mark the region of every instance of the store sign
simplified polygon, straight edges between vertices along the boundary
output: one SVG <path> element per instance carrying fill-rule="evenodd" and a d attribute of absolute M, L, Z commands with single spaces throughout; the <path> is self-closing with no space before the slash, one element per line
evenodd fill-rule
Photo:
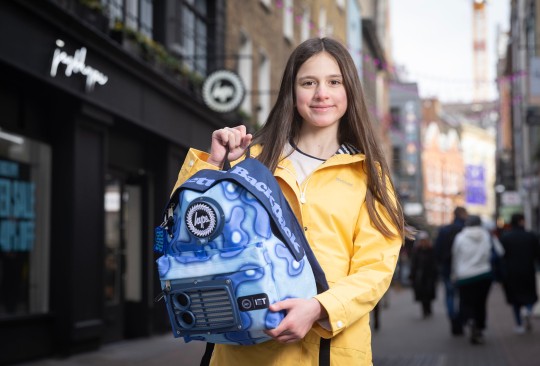
<path fill-rule="evenodd" d="M 64 73 L 67 78 L 77 74 L 83 75 L 86 79 L 85 84 L 85 90 L 88 92 L 92 92 L 96 84 L 100 85 L 104 85 L 108 82 L 108 77 L 98 70 L 86 64 L 87 49 L 83 47 L 75 51 L 73 55 L 69 55 L 63 48 L 65 44 L 62 40 L 58 39 L 56 42 L 57 47 L 54 52 L 50 70 L 51 77 L 56 77 L 60 65 L 65 65 Z"/>
<path fill-rule="evenodd" d="M 242 82 L 239 76 L 232 72 L 225 70 L 219 70 L 209 75 L 203 85 L 202 94 L 206 105 L 212 110 L 223 113 L 230 112 L 236 109 L 243 101 L 245 90 Z"/>
<path fill-rule="evenodd" d="M 30 181 L 30 165 L 12 161 L 0 159 L 0 252 L 14 252 L 31 251 L 33 246 L 35 235 L 35 184 Z"/>
<path fill-rule="evenodd" d="M 518 191 L 506 191 L 501 194 L 501 204 L 504 206 L 520 206 L 522 203 L 521 198 Z"/>

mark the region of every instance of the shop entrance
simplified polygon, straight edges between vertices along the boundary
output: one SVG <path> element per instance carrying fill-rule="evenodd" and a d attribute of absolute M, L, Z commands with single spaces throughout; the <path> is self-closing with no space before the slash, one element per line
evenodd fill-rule
<path fill-rule="evenodd" d="M 141 177 L 134 177 L 116 172 L 109 172 L 106 177 L 105 188 L 105 215 L 104 294 L 105 309 L 104 320 L 105 324 L 104 341 L 109 342 L 130 337 L 130 321 L 133 317 L 133 310 L 141 307 L 136 305 L 143 303 L 143 250 L 142 246 L 144 234 L 143 199 L 143 181 Z"/>

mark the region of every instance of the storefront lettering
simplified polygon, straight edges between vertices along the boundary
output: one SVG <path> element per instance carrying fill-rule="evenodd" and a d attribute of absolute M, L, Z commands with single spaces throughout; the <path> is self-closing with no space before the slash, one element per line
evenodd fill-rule
<path fill-rule="evenodd" d="M 19 174 L 18 164 L 13 162 L 2 160 L 0 160 L 0 176 L 9 177 L 17 177 Z"/>
<path fill-rule="evenodd" d="M 73 56 L 66 54 L 68 53 L 61 48 L 66 44 L 62 40 L 58 39 L 56 42 L 57 48 L 55 49 L 51 65 L 50 74 L 54 78 L 57 74 L 60 63 L 61 64 L 65 65 L 65 75 L 69 77 L 74 74 L 80 74 L 86 76 L 85 88 L 88 93 L 93 90 L 96 83 L 100 85 L 105 85 L 109 79 L 106 75 L 90 66 L 86 65 L 87 48 L 83 47 L 75 51 Z"/>
<path fill-rule="evenodd" d="M 34 221 L 12 221 L 0 219 L 0 252 L 10 252 L 31 251 L 32 249 L 35 237 L 34 238 L 35 226 Z"/>
<path fill-rule="evenodd" d="M 4 179 L 0 178 L 0 219 L 6 218 L 25 219 L 34 219 L 34 195 L 35 185 L 30 182 Z"/>

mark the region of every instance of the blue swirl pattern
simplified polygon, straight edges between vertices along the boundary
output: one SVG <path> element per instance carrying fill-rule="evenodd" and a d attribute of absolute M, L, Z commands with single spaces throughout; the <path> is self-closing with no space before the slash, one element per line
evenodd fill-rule
<path fill-rule="evenodd" d="M 305 257 L 298 263 L 283 242 L 273 233 L 269 215 L 257 199 L 244 188 L 231 182 L 222 181 L 202 194 L 194 191 L 183 190 L 179 198 L 179 203 L 174 212 L 174 231 L 167 252 L 157 260 L 158 273 L 164 289 L 166 281 L 178 284 L 187 284 L 205 280 L 230 280 L 235 298 L 260 294 L 266 294 L 270 304 L 289 298 L 310 298 L 316 294 L 316 287 L 310 264 Z M 285 316 L 282 312 L 274 313 L 265 308 L 248 311 L 239 311 L 241 329 L 219 333 L 206 333 L 183 335 L 185 342 L 195 340 L 226 344 L 246 345 L 260 343 L 270 339 L 263 330 L 275 328 Z M 202 196 L 208 197 L 219 203 L 224 215 L 224 222 L 222 231 L 210 241 L 204 242 L 190 234 L 184 222 L 187 207 L 191 201 Z"/>

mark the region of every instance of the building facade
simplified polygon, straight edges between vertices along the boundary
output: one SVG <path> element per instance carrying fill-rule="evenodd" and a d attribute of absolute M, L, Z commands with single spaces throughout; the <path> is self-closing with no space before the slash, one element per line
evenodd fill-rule
<path fill-rule="evenodd" d="M 0 105 L 3 112 L 0 118 L 0 320 L 1 365 L 61 353 L 67 354 L 96 348 L 107 342 L 171 331 L 163 304 L 154 302 L 154 297 L 161 291 L 152 253 L 153 228 L 159 225 L 163 209 L 188 147 L 208 149 L 211 131 L 238 122 L 235 114 L 217 113 L 206 106 L 199 90 L 201 82 L 208 73 L 225 65 L 217 57 L 224 42 L 225 1 L 111 1 L 85 2 L 62 0 L 39 1 L 15 0 L 0 3 Z"/>
<path fill-rule="evenodd" d="M 424 174 L 424 202 L 426 223 L 431 226 L 438 226 L 447 224 L 452 221 L 454 207 L 465 205 L 465 182 L 464 178 L 465 174 L 464 160 L 458 127 L 450 124 L 441 118 L 442 112 L 440 102 L 435 99 L 424 99 L 422 105 L 422 140 L 423 144 L 422 153 L 422 167 Z"/>
<path fill-rule="evenodd" d="M 540 3 L 536 0 L 513 0 L 511 3 L 510 28 L 506 50 L 499 61 L 498 70 L 501 122 L 499 126 L 499 134 L 505 139 L 499 139 L 497 149 L 497 162 L 499 173 L 497 178 L 499 213 L 501 224 L 507 223 L 512 212 L 521 212 L 525 214 L 527 228 L 540 232 L 540 77 L 540 51 L 538 45 L 540 37 Z"/>
<path fill-rule="evenodd" d="M 464 180 L 465 184 L 464 191 L 465 205 L 469 213 L 481 216 L 485 222 L 495 223 L 496 216 L 496 127 L 499 117 L 496 102 L 482 102 L 480 103 L 470 103 L 444 104 L 442 107 L 444 119 L 454 125 L 459 126 L 459 132 L 463 156 L 464 168 Z"/>
<path fill-rule="evenodd" d="M 389 126 L 391 118 L 390 111 L 390 85 L 392 65 L 390 50 L 389 14 L 388 1 L 360 0 L 360 6 L 362 18 L 362 56 L 363 60 L 362 77 L 367 103 L 377 137 L 380 141 L 391 170 L 393 161 L 392 152 L 392 144 L 389 132 Z"/>
<path fill-rule="evenodd" d="M 463 123 L 461 126 L 461 142 L 463 153 L 463 160 L 465 168 L 465 204 L 469 213 L 481 216 L 485 222 L 495 223 L 495 206 L 496 202 L 495 197 L 495 136 L 484 129 L 469 123 Z"/>
<path fill-rule="evenodd" d="M 411 221 L 421 223 L 425 222 L 424 195 L 424 173 L 422 167 L 422 105 L 419 95 L 417 83 L 404 83 L 396 81 L 390 84 L 390 112 L 391 118 L 389 132 L 392 143 L 392 155 L 393 177 L 406 217 Z"/>

